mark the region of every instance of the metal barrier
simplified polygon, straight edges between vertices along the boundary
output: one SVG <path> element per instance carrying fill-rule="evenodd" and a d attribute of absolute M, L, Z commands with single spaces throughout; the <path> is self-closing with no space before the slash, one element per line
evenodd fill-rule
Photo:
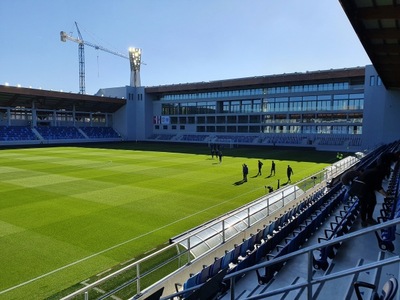
<path fill-rule="evenodd" d="M 248 300 L 264 299 L 275 295 L 282 294 L 287 292 L 306 288 L 307 294 L 307 299 L 314 299 L 312 293 L 313 293 L 312 288 L 315 284 L 323 283 L 327 281 L 338 279 L 349 275 L 353 275 L 360 272 L 379 268 L 386 265 L 400 262 L 400 258 L 398 255 L 381 260 L 343 270 L 330 274 L 313 278 L 313 268 L 312 263 L 313 251 L 323 247 L 331 246 L 364 235 L 382 230 L 382 229 L 400 224 L 400 219 L 396 219 L 367 228 L 361 229 L 355 232 L 323 242 L 302 249 L 269 261 L 263 262 L 240 271 L 230 273 L 224 277 L 224 280 L 230 282 L 230 299 L 237 299 L 235 294 L 236 278 L 241 277 L 245 274 L 256 270 L 262 268 L 285 262 L 298 256 L 306 254 L 307 256 L 307 270 L 306 281 L 301 283 L 290 284 L 284 287 L 246 298 Z M 194 287 L 181 292 L 175 293 L 161 298 L 160 300 L 166 300 L 181 296 L 184 292 L 186 293 L 199 287 Z"/>

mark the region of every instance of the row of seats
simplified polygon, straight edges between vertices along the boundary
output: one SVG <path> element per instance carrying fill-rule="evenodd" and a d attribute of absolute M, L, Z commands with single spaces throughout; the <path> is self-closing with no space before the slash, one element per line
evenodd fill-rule
<path fill-rule="evenodd" d="M 149 139 L 154 140 L 169 141 L 173 139 L 177 135 L 169 134 L 154 134 L 150 136 Z"/>
<path fill-rule="evenodd" d="M 358 216 L 360 211 L 359 204 L 359 200 L 355 197 L 350 199 L 346 205 L 344 205 L 342 210 L 339 210 L 338 214 L 334 216 L 334 220 L 330 222 L 330 227 L 324 230 L 324 237 L 318 238 L 318 242 L 331 240 L 337 237 L 339 237 L 349 232 L 352 226 L 356 220 Z M 327 270 L 330 263 L 328 259 L 333 259 L 336 254 L 336 250 L 339 248 L 340 244 L 336 244 L 325 247 L 319 248 L 319 256 L 316 258 L 313 254 L 313 268 L 318 269 Z"/>
<path fill-rule="evenodd" d="M 216 138 L 217 138 L 215 142 L 229 142 L 231 141 L 235 143 L 245 143 L 243 144 L 253 143 L 256 137 L 254 136 L 240 135 L 217 135 Z"/>
<path fill-rule="evenodd" d="M 274 144 L 288 144 L 299 145 L 303 144 L 303 141 L 308 140 L 306 136 L 300 135 L 291 135 L 287 136 L 283 135 L 282 136 L 264 137 L 260 142 L 260 143 L 276 145 Z"/>
<path fill-rule="evenodd" d="M 111 127 L 80 127 L 79 129 L 83 131 L 89 139 L 90 138 L 96 139 L 103 138 L 120 138 L 120 135 Z"/>
<path fill-rule="evenodd" d="M 283 237 L 283 238 L 273 250 L 269 252 L 266 256 L 268 260 L 282 256 L 298 250 L 322 225 L 328 216 L 330 212 L 334 210 L 340 202 L 343 196 L 343 190 L 339 189 L 339 184 L 315 203 L 311 209 L 303 210 L 296 219 L 298 223 L 296 227 Z M 267 284 L 283 266 L 284 262 L 266 267 L 263 276 L 257 269 L 257 275 L 259 284 Z"/>
<path fill-rule="evenodd" d="M 256 264 L 267 257 L 267 254 L 270 259 L 275 248 L 280 247 L 280 243 L 292 232 L 309 218 L 314 218 L 319 222 L 324 221 L 316 217 L 317 215 L 316 211 L 332 194 L 337 192 L 337 189 L 333 189 L 324 195 L 323 189 L 311 196 L 300 204 L 293 207 L 279 217 L 261 230 L 254 234 L 232 249 L 226 252 L 224 256 L 216 258 L 213 264 L 204 267 L 200 272 L 191 275 L 183 285 L 177 283 L 175 286 L 178 293 L 180 288 L 184 291 L 203 284 L 215 276 L 222 270 L 227 270 L 227 272 L 235 272 Z M 300 236 L 305 238 L 311 235 L 313 230 L 317 227 L 315 221 L 300 235 L 292 241 L 294 242 L 282 250 L 281 255 L 297 250 L 299 247 L 292 247 L 296 241 L 300 241 Z M 183 293 L 184 298 L 189 294 Z M 224 286 L 228 286 L 227 282 Z"/>
<path fill-rule="evenodd" d="M 56 126 L 37 126 L 39 127 L 35 127 L 35 128 L 42 137 L 46 140 L 67 139 L 84 139 L 85 137 L 80 133 L 76 127 Z"/>
<path fill-rule="evenodd" d="M 387 194 L 390 195 L 384 199 L 378 220 L 380 223 L 400 217 L 400 199 L 399 191 L 400 187 L 399 180 L 400 167 L 397 163 L 394 169 L 390 176 L 387 190 Z M 396 235 L 396 226 L 382 229 L 379 233 L 375 232 L 378 242 L 380 249 L 390 251 L 394 251 L 394 242 Z"/>
<path fill-rule="evenodd" d="M 328 228 L 324 230 L 324 236 L 319 238 L 318 237 L 318 242 L 331 240 L 332 239 L 343 235 L 350 231 L 351 227 L 355 222 L 360 212 L 360 208 L 359 199 L 355 196 L 347 202 L 330 223 Z M 317 257 L 313 256 L 313 268 L 318 269 L 327 270 L 331 261 L 335 256 L 340 244 L 333 245 L 320 248 Z M 389 148 L 383 148 L 381 149 L 377 149 L 374 154 L 365 159 L 358 164 L 356 168 L 359 170 L 370 167 L 376 163 L 376 158 L 385 151 L 389 151 Z M 340 182 L 341 173 L 338 177 L 332 181 Z"/>
<path fill-rule="evenodd" d="M 335 136 L 311 138 L 306 135 L 292 134 L 280 134 L 275 135 L 263 135 L 259 136 L 239 135 L 217 135 L 215 138 L 215 142 L 222 143 L 249 144 L 287 145 L 310 145 L 315 144 L 327 146 L 343 146 L 347 144 L 349 146 L 360 146 L 362 141 L 361 137 L 357 136 Z M 205 135 L 195 135 L 197 134 L 179 136 L 172 134 L 154 134 L 148 138 L 154 140 L 161 140 L 165 141 L 174 140 L 198 142 L 205 142 L 213 136 Z"/>
<path fill-rule="evenodd" d="M 35 128 L 40 135 L 46 140 L 73 139 L 83 139 L 87 138 L 75 127 L 71 126 L 37 126 Z M 33 132 L 31 126 L 0 126 L 0 141 L 22 141 L 39 140 L 38 136 Z M 80 127 L 79 129 L 83 131 L 89 138 L 118 138 L 120 137 L 116 131 L 110 127 Z"/>
<path fill-rule="evenodd" d="M 348 137 L 321 137 L 317 139 L 317 144 L 322 145 L 344 145 L 347 140 L 348 142 Z"/>
<path fill-rule="evenodd" d="M 37 140 L 36 136 L 32 131 L 30 127 L 22 126 L 0 126 L 0 140 L 5 141 L 16 141 L 33 140 Z"/>
<path fill-rule="evenodd" d="M 208 137 L 208 135 L 183 135 L 180 140 L 183 141 L 200 142 L 204 142 Z"/>

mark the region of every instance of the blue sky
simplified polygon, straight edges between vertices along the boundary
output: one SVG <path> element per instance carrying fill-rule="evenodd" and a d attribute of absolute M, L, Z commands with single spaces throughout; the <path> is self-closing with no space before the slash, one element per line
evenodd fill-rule
<path fill-rule="evenodd" d="M 129 46 L 142 48 L 142 61 L 147 64 L 141 66 L 141 81 L 143 86 L 152 86 L 288 73 L 362 66 L 368 65 L 370 61 L 346 16 L 338 0 L 196 0 L 0 0 L 0 84 L 56 90 L 79 92 L 78 44 L 68 41 L 64 43 L 60 41 L 60 31 L 65 31 L 77 38 L 77 33 L 74 22 L 78 23 L 83 39 L 111 50 L 127 54 Z M 86 72 L 86 93 L 94 95 L 100 88 L 130 85 L 129 61 L 114 55 L 85 46 Z"/>

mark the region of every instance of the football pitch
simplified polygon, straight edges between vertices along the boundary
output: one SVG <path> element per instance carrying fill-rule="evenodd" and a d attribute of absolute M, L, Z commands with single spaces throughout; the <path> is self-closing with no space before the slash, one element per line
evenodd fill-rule
<path fill-rule="evenodd" d="M 51 296 L 90 277 L 125 263 L 167 245 L 170 238 L 260 197 L 265 194 L 265 186 L 271 186 L 275 189 L 287 182 L 286 169 L 288 163 L 293 169 L 292 184 L 319 171 L 336 161 L 336 154 L 331 152 L 318 152 L 313 150 L 269 147 L 223 149 L 222 163 L 211 157 L 208 146 L 190 145 L 131 143 L 44 147 L 0 150 L 0 266 L 1 270 L 0 299 L 43 299 Z M 248 182 L 242 183 L 242 163 L 249 165 Z M 257 160 L 264 162 L 262 175 L 257 176 Z M 276 162 L 276 175 L 270 177 L 271 159 Z"/>

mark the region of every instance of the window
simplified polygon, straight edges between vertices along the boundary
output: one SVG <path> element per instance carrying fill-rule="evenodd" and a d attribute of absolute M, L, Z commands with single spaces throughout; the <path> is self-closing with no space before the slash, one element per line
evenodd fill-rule
<path fill-rule="evenodd" d="M 370 76 L 370 86 L 375 86 L 375 76 Z"/>
<path fill-rule="evenodd" d="M 207 124 L 215 124 L 216 123 L 215 118 L 214 116 L 207 116 L 206 120 L 207 122 Z"/>
<path fill-rule="evenodd" d="M 197 119 L 197 123 L 200 124 L 205 124 L 205 117 L 203 116 L 198 116 Z"/>
<path fill-rule="evenodd" d="M 231 104 L 230 112 L 233 113 L 239 113 L 240 111 L 240 101 L 232 101 Z"/>
<path fill-rule="evenodd" d="M 252 101 L 250 100 L 243 100 L 242 103 L 242 111 L 240 112 L 247 113 L 251 113 L 252 111 Z"/>
<path fill-rule="evenodd" d="M 300 97 L 290 97 L 289 110 L 290 111 L 301 111 L 302 107 L 302 98 Z"/>
<path fill-rule="evenodd" d="M 251 116 L 250 117 L 250 123 L 260 123 L 261 121 L 261 117 L 258 115 L 253 115 Z"/>
<path fill-rule="evenodd" d="M 236 116 L 228 116 L 227 119 L 227 123 L 232 124 L 233 124 L 237 123 L 236 118 Z"/>
<path fill-rule="evenodd" d="M 284 98 L 276 98 L 275 109 L 275 111 L 280 112 L 287 112 L 288 110 L 288 98 L 282 97 Z"/>
<path fill-rule="evenodd" d="M 265 126 L 263 131 L 265 132 L 263 133 L 273 133 L 274 131 L 274 126 Z"/>
<path fill-rule="evenodd" d="M 249 132 L 254 133 L 259 133 L 260 131 L 260 126 L 249 126 Z"/>
<path fill-rule="evenodd" d="M 253 100 L 253 112 L 261 112 L 261 100 L 259 99 L 257 100 Z"/>
<path fill-rule="evenodd" d="M 207 126 L 206 130 L 208 131 L 206 132 L 215 132 L 215 126 Z"/>
<path fill-rule="evenodd" d="M 225 116 L 217 116 L 217 123 L 220 124 L 225 124 L 226 123 L 226 119 Z"/>
<path fill-rule="evenodd" d="M 331 96 L 327 95 L 322 95 L 318 96 L 317 110 L 322 111 L 327 110 L 331 110 Z"/>
<path fill-rule="evenodd" d="M 223 113 L 229 113 L 230 111 L 230 107 L 229 103 L 230 105 L 229 101 L 223 101 Z"/>
<path fill-rule="evenodd" d="M 238 123 L 248 123 L 248 118 L 247 114 L 246 116 L 242 116 L 242 115 L 238 117 Z"/>

